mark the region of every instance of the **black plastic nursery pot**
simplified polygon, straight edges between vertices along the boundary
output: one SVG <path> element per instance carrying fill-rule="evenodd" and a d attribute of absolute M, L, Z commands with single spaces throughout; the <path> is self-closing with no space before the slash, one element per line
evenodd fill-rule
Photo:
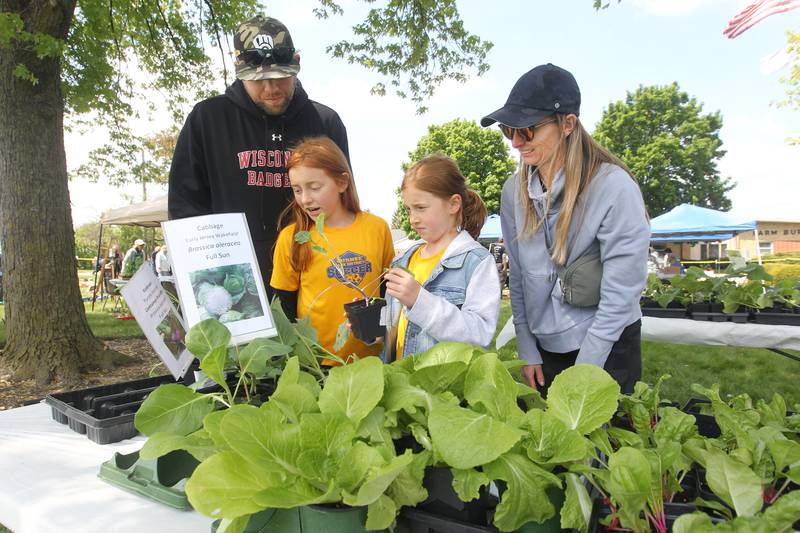
<path fill-rule="evenodd" d="M 643 316 L 662 318 L 687 318 L 687 311 L 686 307 L 675 301 L 669 303 L 666 308 L 662 307 L 655 301 L 649 298 L 642 298 L 640 302 Z"/>
<path fill-rule="evenodd" d="M 757 310 L 753 314 L 753 321 L 760 324 L 779 325 L 785 325 L 800 326 L 800 308 L 796 308 L 787 307 L 777 302 L 773 307 Z"/>
<path fill-rule="evenodd" d="M 616 529 L 609 528 L 601 522 L 607 520 L 612 514 L 611 508 L 600 499 L 595 499 L 588 527 L 587 533 L 600 533 L 610 531 L 618 531 L 620 526 Z M 681 516 L 687 514 L 691 514 L 699 509 L 694 505 L 685 503 L 676 503 L 664 502 L 664 512 L 667 531 L 671 531 L 675 521 Z M 711 517 L 712 522 L 717 523 L 721 521 L 719 518 Z"/>
<path fill-rule="evenodd" d="M 722 322 L 728 321 L 728 316 L 723 313 L 724 304 L 718 303 L 711 303 L 705 302 L 703 303 L 697 303 L 689 305 L 689 312 L 693 320 L 703 321 Z"/>
<path fill-rule="evenodd" d="M 698 474 L 696 470 L 690 469 L 684 476 L 680 483 L 681 488 L 680 491 L 674 494 L 671 501 L 673 503 L 690 503 L 694 501 L 698 495 L 698 488 L 697 483 Z"/>
<path fill-rule="evenodd" d="M 380 325 L 380 317 L 382 308 L 386 306 L 386 301 L 382 299 L 374 299 L 369 303 L 365 300 L 360 300 L 343 305 L 351 326 L 351 331 L 355 337 L 365 342 L 370 343 L 374 342 L 375 338 L 384 335 L 384 327 Z"/>
<path fill-rule="evenodd" d="M 694 415 L 699 434 L 704 437 L 709 438 L 717 438 L 721 436 L 721 430 L 713 415 L 705 414 L 701 412 L 703 406 L 710 406 L 711 402 L 705 399 L 691 398 L 687 402 L 683 408 L 683 412 Z"/>
<path fill-rule="evenodd" d="M 729 321 L 736 323 L 747 323 L 750 318 L 750 313 L 746 307 L 740 306 L 732 313 L 725 313 Z"/>
<path fill-rule="evenodd" d="M 417 509 L 445 518 L 453 519 L 465 523 L 482 526 L 490 525 L 490 516 L 500 501 L 490 493 L 486 487 L 481 487 L 478 498 L 469 502 L 464 502 L 459 498 L 452 485 L 453 481 L 453 475 L 450 468 L 442 467 L 427 467 L 423 480 L 423 485 L 428 492 L 428 498 L 417 505 Z"/>

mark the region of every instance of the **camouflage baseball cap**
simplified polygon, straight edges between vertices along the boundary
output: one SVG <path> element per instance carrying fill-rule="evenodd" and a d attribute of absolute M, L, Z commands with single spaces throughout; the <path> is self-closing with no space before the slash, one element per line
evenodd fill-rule
<path fill-rule="evenodd" d="M 284 24 L 278 20 L 270 17 L 256 16 L 240 24 L 234 36 L 235 57 L 234 62 L 237 79 L 244 80 L 278 79 L 297 75 L 300 69 L 299 63 L 294 57 L 294 46 L 288 30 Z"/>

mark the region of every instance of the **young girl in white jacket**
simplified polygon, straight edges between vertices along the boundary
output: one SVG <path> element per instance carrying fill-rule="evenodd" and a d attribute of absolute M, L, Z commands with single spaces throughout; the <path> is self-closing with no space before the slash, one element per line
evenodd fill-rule
<path fill-rule="evenodd" d="M 403 201 L 408 211 L 411 225 L 425 242 L 414 246 L 393 261 L 391 269 L 386 275 L 387 316 L 390 320 L 385 341 L 384 358 L 387 362 L 427 350 L 438 342 L 457 341 L 488 346 L 494 335 L 498 319 L 500 303 L 500 285 L 495 263 L 490 253 L 476 241 L 486 218 L 487 210 L 480 196 L 469 188 L 455 161 L 443 155 L 433 155 L 422 160 L 408 170 L 401 185 Z"/>

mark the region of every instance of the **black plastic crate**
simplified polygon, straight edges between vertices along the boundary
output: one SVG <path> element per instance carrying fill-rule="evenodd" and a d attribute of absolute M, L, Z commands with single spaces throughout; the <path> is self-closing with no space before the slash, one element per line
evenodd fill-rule
<path fill-rule="evenodd" d="M 147 394 L 162 384 L 175 383 L 174 377 L 167 375 L 96 387 L 75 391 L 55 393 L 46 396 L 45 401 L 51 408 L 52 418 L 60 423 L 69 425 L 70 429 L 81 434 L 86 434 L 89 439 L 99 444 L 106 444 L 120 441 L 135 436 L 138 432 L 134 425 L 134 416 Z"/>
<path fill-rule="evenodd" d="M 135 436 L 138 432 L 134 424 L 135 414 L 148 394 L 163 384 L 176 383 L 172 375 L 168 375 L 101 386 L 82 390 L 50 394 L 45 397 L 45 402 L 51 406 L 52 418 L 62 424 L 66 424 L 74 431 L 81 434 L 86 434 L 89 439 L 99 444 L 106 444 L 120 441 Z M 267 397 L 274 389 L 274 382 L 257 385 Z M 197 392 L 213 392 L 221 389 L 218 385 L 214 384 Z M 182 380 L 177 382 L 183 384 Z"/>
<path fill-rule="evenodd" d="M 778 325 L 800 326 L 800 313 L 786 312 L 771 312 L 764 310 L 758 310 L 753 314 L 754 322 L 759 324 Z"/>
<path fill-rule="evenodd" d="M 599 533 L 607 531 L 616 531 L 619 529 L 608 529 L 600 523 L 600 520 L 611 515 L 612 512 L 608 505 L 604 504 L 602 500 L 596 499 L 593 504 L 591 516 L 588 527 L 588 533 Z M 699 509 L 694 505 L 687 503 L 680 503 L 664 502 L 664 513 L 668 533 L 671 532 L 675 521 L 681 516 L 687 514 L 691 514 Z M 720 517 L 710 516 L 712 523 L 716 524 L 724 521 Z"/>
<path fill-rule="evenodd" d="M 397 531 L 401 533 L 498 533 L 498 530 L 492 526 L 483 526 L 471 524 L 443 516 L 421 511 L 414 508 L 406 507 L 401 510 L 398 520 L 397 527 Z"/>

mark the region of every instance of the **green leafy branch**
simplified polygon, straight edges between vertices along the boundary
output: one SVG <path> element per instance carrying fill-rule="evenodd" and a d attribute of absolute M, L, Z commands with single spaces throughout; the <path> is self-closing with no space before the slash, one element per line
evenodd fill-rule
<path fill-rule="evenodd" d="M 10 12 L 0 13 L 0 48 L 10 48 L 16 45 L 33 52 L 38 59 L 53 58 L 60 58 L 65 51 L 65 44 L 63 40 L 44 33 L 27 31 L 24 27 L 24 22 L 19 14 Z M 38 84 L 38 77 L 30 70 L 29 66 L 19 62 L 14 68 L 13 72 L 16 77 L 28 81 L 34 85 Z"/>

